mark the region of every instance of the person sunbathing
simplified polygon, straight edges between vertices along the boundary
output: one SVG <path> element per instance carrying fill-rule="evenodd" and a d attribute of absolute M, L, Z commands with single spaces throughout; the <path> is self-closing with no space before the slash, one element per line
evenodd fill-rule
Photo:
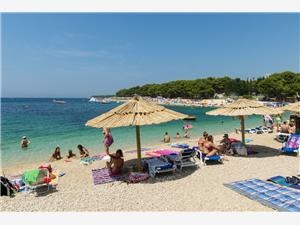
<path fill-rule="evenodd" d="M 68 159 L 77 157 L 75 156 L 77 155 L 73 153 L 71 149 L 70 151 L 69 149 L 68 154 L 66 157 Z"/>
<path fill-rule="evenodd" d="M 58 146 L 56 147 L 54 152 L 49 160 L 50 162 L 62 159 L 60 151 L 60 147 Z"/>
<path fill-rule="evenodd" d="M 109 154 L 109 155 L 111 158 L 110 162 L 106 162 L 106 165 L 107 167 L 111 172 L 114 175 L 118 174 L 122 172 L 123 164 L 124 164 L 123 153 L 121 149 L 118 149 L 115 154 Z"/>
<path fill-rule="evenodd" d="M 84 147 L 80 144 L 76 147 L 78 147 L 80 155 L 80 159 L 81 158 L 89 157 L 89 151 Z"/>
<path fill-rule="evenodd" d="M 203 145 L 203 154 L 205 154 L 207 156 L 219 155 L 219 153 L 222 149 L 214 144 L 213 141 L 213 136 L 211 135 L 209 135 Z"/>
<path fill-rule="evenodd" d="M 199 137 L 198 144 L 198 146 L 199 150 L 203 152 L 203 146 L 205 141 L 207 141 L 208 135 L 209 134 L 205 131 L 204 130 L 203 135 L 200 139 Z"/>

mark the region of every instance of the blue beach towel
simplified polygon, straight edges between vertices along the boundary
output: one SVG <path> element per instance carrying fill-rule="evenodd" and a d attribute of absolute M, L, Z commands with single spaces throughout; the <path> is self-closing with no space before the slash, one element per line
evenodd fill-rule
<path fill-rule="evenodd" d="M 276 177 L 272 177 L 267 180 L 270 181 L 274 183 L 278 184 L 282 186 L 287 186 L 285 187 L 293 188 L 299 190 L 300 190 L 300 185 L 294 184 L 293 184 L 286 182 L 286 178 L 282 176 L 274 176 Z"/>
<path fill-rule="evenodd" d="M 279 211 L 296 212 L 300 212 L 300 192 L 295 190 L 290 189 L 285 187 L 281 187 L 275 184 L 264 181 L 257 179 L 250 179 L 246 180 L 234 182 L 227 184 L 223 185 L 253 200 L 257 201 L 266 206 L 275 209 Z"/>

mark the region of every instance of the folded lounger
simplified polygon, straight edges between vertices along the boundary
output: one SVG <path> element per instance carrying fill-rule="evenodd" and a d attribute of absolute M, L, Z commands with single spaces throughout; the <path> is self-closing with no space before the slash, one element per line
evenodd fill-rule
<path fill-rule="evenodd" d="M 202 165 L 206 165 L 206 161 L 217 161 L 221 163 L 223 163 L 223 160 L 224 156 L 216 155 L 211 156 L 207 156 L 201 152 L 198 148 L 199 147 L 193 147 L 193 150 L 194 148 L 197 152 L 197 156 L 201 161 L 204 164 Z"/>
<path fill-rule="evenodd" d="M 156 174 L 160 173 L 171 172 L 175 172 L 176 168 L 177 167 L 173 164 L 162 158 L 152 157 L 154 158 L 149 158 L 143 159 L 143 163 L 148 169 L 149 174 L 151 177 L 155 177 Z"/>
<path fill-rule="evenodd" d="M 297 156 L 299 156 L 300 142 L 300 134 L 291 134 L 286 143 L 284 143 L 282 149 L 281 147 L 281 152 L 284 153 L 297 153 Z"/>
<path fill-rule="evenodd" d="M 176 165 L 176 168 L 179 168 L 181 172 L 183 170 L 181 169 L 185 167 L 196 166 L 197 168 L 199 167 L 199 163 L 197 162 L 195 158 L 196 154 L 197 151 L 194 149 L 185 149 L 181 151 L 180 150 L 179 154 L 173 154 L 162 156 L 165 158 L 169 161 Z"/>
<path fill-rule="evenodd" d="M 189 145 L 188 144 L 180 143 L 174 143 L 170 145 L 172 146 L 170 147 L 180 148 L 184 148 L 182 149 L 189 148 Z"/>

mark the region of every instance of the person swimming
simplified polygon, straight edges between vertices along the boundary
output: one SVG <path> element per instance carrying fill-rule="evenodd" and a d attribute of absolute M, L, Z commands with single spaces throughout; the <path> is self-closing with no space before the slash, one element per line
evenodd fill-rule
<path fill-rule="evenodd" d="M 164 143 L 170 143 L 171 138 L 169 134 L 167 133 L 169 132 L 165 132 L 165 134 L 163 140 Z"/>
<path fill-rule="evenodd" d="M 61 147 L 57 146 L 54 151 L 54 152 L 49 160 L 50 162 L 62 159 L 61 155 L 60 148 Z"/>
<path fill-rule="evenodd" d="M 109 154 L 109 155 L 111 158 L 110 162 L 106 162 L 106 165 L 109 170 L 110 170 L 113 175 L 120 174 L 122 171 L 124 163 L 123 154 L 122 150 L 120 149 L 118 149 L 115 154 Z"/>
<path fill-rule="evenodd" d="M 80 144 L 76 147 L 78 147 L 80 155 L 80 158 L 84 158 L 89 156 L 89 151 L 84 147 Z"/>
<path fill-rule="evenodd" d="M 30 143 L 31 143 L 27 138 L 26 136 L 23 136 L 21 142 L 21 147 L 23 148 L 27 148 Z"/>
<path fill-rule="evenodd" d="M 180 139 L 181 137 L 179 133 L 180 132 L 177 132 L 175 137 L 176 139 Z"/>

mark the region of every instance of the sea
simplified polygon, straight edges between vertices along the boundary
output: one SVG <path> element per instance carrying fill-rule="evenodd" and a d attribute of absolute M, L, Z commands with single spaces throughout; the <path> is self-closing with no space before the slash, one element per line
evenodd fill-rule
<path fill-rule="evenodd" d="M 64 104 L 58 104 L 53 102 L 53 98 L 1 98 L 1 166 L 5 167 L 44 161 L 49 159 L 56 146 L 60 146 L 62 155 L 65 155 L 69 149 L 78 154 L 77 145 L 82 144 L 94 154 L 100 153 L 104 151 L 102 129 L 98 129 L 85 126 L 87 121 L 112 109 L 122 103 L 101 104 L 94 102 L 89 102 L 87 98 L 56 98 L 56 100 L 61 100 L 67 102 Z M 213 135 L 235 131 L 233 130 L 240 127 L 240 120 L 232 117 L 218 116 L 209 116 L 204 113 L 213 109 L 209 107 L 204 108 L 187 106 L 164 106 L 170 109 L 186 114 L 198 117 L 195 121 L 173 121 L 156 125 L 147 125 L 141 127 L 141 139 L 142 147 L 145 146 L 157 145 L 163 138 L 164 133 L 167 132 L 174 138 L 178 131 L 182 136 L 183 132 L 182 127 L 186 124 L 191 124 L 193 127 L 190 132 L 192 138 L 200 137 L 204 130 Z M 122 127 L 110 129 L 114 138 L 114 142 L 111 147 L 112 151 L 117 149 L 130 150 L 136 149 L 136 144 L 135 127 Z M 250 128 L 262 125 L 262 116 L 250 116 L 245 120 L 246 128 Z M 21 148 L 20 143 L 22 136 L 27 136 L 31 143 L 28 148 Z"/>

